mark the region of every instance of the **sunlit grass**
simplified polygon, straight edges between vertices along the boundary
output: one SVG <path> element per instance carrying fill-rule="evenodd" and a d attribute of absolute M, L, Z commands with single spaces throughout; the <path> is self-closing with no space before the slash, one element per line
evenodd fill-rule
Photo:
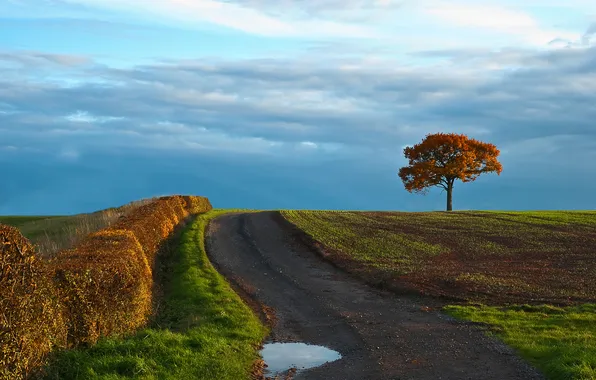
<path fill-rule="evenodd" d="M 551 306 L 519 306 L 506 308 L 482 306 L 449 306 L 444 309 L 447 313 L 457 318 L 478 322 L 488 323 L 493 326 L 494 334 L 506 343 L 515 348 L 520 355 L 538 368 L 550 379 L 596 379 L 596 305 L 583 305 L 581 306 L 560 308 Z"/>
<path fill-rule="evenodd" d="M 258 357 L 258 348 L 268 331 L 224 279 L 211 265 L 205 252 L 204 239 L 205 229 L 210 219 L 230 211 L 216 210 L 200 216 L 182 232 L 178 248 L 169 260 L 165 288 L 164 306 L 154 325 L 131 337 L 103 339 L 95 347 L 60 352 L 49 367 L 47 379 L 182 379 L 229 380 L 249 379 L 253 364 Z"/>

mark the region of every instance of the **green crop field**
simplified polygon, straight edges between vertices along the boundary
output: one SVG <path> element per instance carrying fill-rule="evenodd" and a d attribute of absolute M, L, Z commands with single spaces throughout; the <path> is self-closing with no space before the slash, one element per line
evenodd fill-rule
<path fill-rule="evenodd" d="M 445 303 L 458 301 L 459 305 L 445 306 L 444 311 L 457 318 L 486 323 L 492 327 L 492 333 L 514 348 L 526 359 L 535 365 L 550 379 L 596 379 L 596 279 L 596 211 L 491 212 L 440 212 L 418 213 L 298 211 L 282 211 L 282 215 L 315 242 L 329 260 L 371 283 L 436 296 L 445 296 Z"/>

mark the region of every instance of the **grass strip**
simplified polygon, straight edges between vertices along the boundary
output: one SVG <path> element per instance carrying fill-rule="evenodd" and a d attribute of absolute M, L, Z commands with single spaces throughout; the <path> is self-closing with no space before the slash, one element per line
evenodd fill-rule
<path fill-rule="evenodd" d="M 204 240 L 206 226 L 211 219 L 231 210 L 215 210 L 198 216 L 181 234 L 178 247 L 169 260 L 168 277 L 165 286 L 164 306 L 154 325 L 130 337 L 102 339 L 94 346 L 86 349 L 66 350 L 57 353 L 47 369 L 47 379 L 213 379 L 229 380 L 250 379 L 254 361 L 259 358 L 258 352 L 259 346 L 268 333 L 267 329 L 209 262 L 205 249 Z"/>
<path fill-rule="evenodd" d="M 483 306 L 448 306 L 443 309 L 446 313 L 458 319 L 486 323 L 492 326 L 491 333 L 515 349 L 524 358 L 543 372 L 548 379 L 596 379 L 596 305 L 592 304 L 571 307 L 539 306 L 532 306 L 526 305 L 505 307 Z"/>

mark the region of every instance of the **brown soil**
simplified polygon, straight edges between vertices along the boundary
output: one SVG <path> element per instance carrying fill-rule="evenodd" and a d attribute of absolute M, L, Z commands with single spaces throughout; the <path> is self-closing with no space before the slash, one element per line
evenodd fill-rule
<path fill-rule="evenodd" d="M 371 287 L 327 262 L 297 235 L 295 230 L 276 211 L 259 213 L 226 215 L 216 219 L 210 223 L 207 240 L 207 250 L 216 267 L 247 297 L 265 307 L 269 315 L 273 309 L 275 316 L 270 341 L 289 342 L 297 341 L 325 346 L 342 353 L 342 359 L 310 370 L 297 372 L 296 379 L 396 379 L 542 379 L 541 375 L 524 363 L 507 347 L 484 334 L 483 326 L 458 322 L 438 312 L 441 305 L 436 299 L 396 294 Z"/>
<path fill-rule="evenodd" d="M 389 259 L 385 268 L 379 269 L 376 264 L 383 263 L 382 259 L 375 260 L 374 264 L 360 260 L 357 255 L 337 251 L 311 239 L 308 234 L 291 225 L 301 239 L 335 265 L 355 275 L 368 283 L 402 293 L 406 292 L 436 297 L 456 302 L 469 302 L 493 305 L 522 304 L 550 304 L 562 306 L 595 302 L 596 298 L 596 261 L 593 256 L 596 249 L 596 229 L 593 225 L 573 223 L 556 225 L 538 224 L 508 219 L 502 216 L 508 214 L 472 213 L 466 212 L 454 220 L 457 224 L 451 225 L 445 220 L 436 221 L 424 213 L 396 213 L 397 219 L 391 219 L 392 213 L 384 212 L 363 212 L 344 225 L 364 238 L 374 236 L 380 231 L 403 234 L 444 247 L 445 253 L 435 256 L 424 255 L 409 258 L 419 264 L 418 268 L 405 275 L 401 274 L 403 269 Z M 489 253 L 469 242 L 494 243 L 503 248 L 501 252 Z M 493 228 L 476 228 L 476 224 L 489 223 Z M 501 235 L 493 232 L 499 228 L 505 228 Z M 512 233 L 511 228 L 517 225 L 521 228 Z M 504 222 L 500 224 L 493 224 L 494 220 Z M 539 220 L 544 218 L 532 217 Z"/>

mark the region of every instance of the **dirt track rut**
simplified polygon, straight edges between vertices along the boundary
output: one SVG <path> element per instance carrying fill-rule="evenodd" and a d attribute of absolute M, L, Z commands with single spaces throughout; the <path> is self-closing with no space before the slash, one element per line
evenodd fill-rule
<path fill-rule="evenodd" d="M 342 353 L 343 359 L 298 374 L 297 379 L 380 379 L 384 380 L 399 379 L 500 379 L 542 379 L 540 375 L 514 355 L 510 349 L 485 335 L 478 327 L 454 321 L 432 309 L 425 308 L 437 302 L 429 299 L 398 295 L 372 288 L 326 262 L 294 236 L 292 230 L 278 212 L 253 213 L 224 215 L 210 223 L 207 240 L 207 248 L 211 259 L 221 273 L 255 300 L 274 309 L 277 321 L 270 337 L 270 341 L 296 341 L 325 346 Z"/>

